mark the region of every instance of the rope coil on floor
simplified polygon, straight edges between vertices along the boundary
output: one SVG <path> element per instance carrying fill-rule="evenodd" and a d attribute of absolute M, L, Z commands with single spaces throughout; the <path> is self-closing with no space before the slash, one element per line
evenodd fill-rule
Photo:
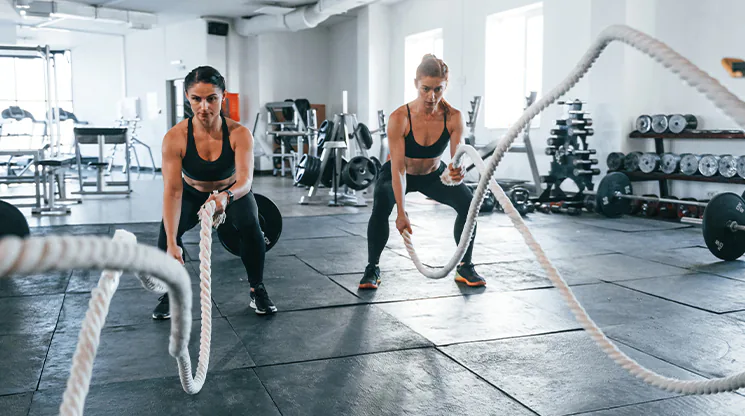
<path fill-rule="evenodd" d="M 614 25 L 607 28 L 601 33 L 566 79 L 542 98 L 527 108 L 520 118 L 510 127 L 485 165 L 473 147 L 460 144 L 453 158 L 453 166 L 458 167 L 464 154 L 468 155 L 476 165 L 481 175 L 456 252 L 446 266 L 438 270 L 429 268 L 423 265 L 416 254 L 410 234 L 406 230 L 402 235 L 408 252 L 417 269 L 425 276 L 431 278 L 441 278 L 449 274 L 462 258 L 473 234 L 475 220 L 484 198 L 487 184 L 546 272 L 550 280 L 559 291 L 577 320 L 604 352 L 620 366 L 636 377 L 651 385 L 667 391 L 685 394 L 708 394 L 732 391 L 745 387 L 745 372 L 726 377 L 700 381 L 682 380 L 663 376 L 645 368 L 618 349 L 595 324 L 577 300 L 569 287 L 550 261 L 502 189 L 493 178 L 496 167 L 521 130 L 537 115 L 569 90 L 587 73 L 594 62 L 611 42 L 620 41 L 648 55 L 679 76 L 683 80 L 703 94 L 719 109 L 745 129 L 745 104 L 713 78 L 663 43 L 643 33 L 624 25 Z M 444 184 L 450 179 L 447 170 L 442 177 Z"/>
<path fill-rule="evenodd" d="M 201 222 L 200 239 L 200 272 L 201 326 L 200 350 L 196 376 L 191 375 L 191 361 L 188 349 L 192 323 L 191 311 L 192 303 L 191 281 L 187 271 L 180 263 L 157 248 L 137 243 L 134 234 L 118 229 L 112 239 L 95 236 L 82 237 L 64 236 L 30 237 L 23 239 L 13 236 L 0 238 L 0 278 L 21 275 L 77 269 L 103 270 L 97 286 L 91 292 L 91 297 L 81 329 L 60 411 L 63 416 L 82 415 L 91 380 L 93 365 L 99 344 L 101 331 L 104 326 L 110 303 L 123 272 L 134 272 L 147 290 L 158 292 L 168 292 L 171 311 L 171 330 L 169 342 L 169 354 L 177 360 L 182 388 L 189 394 L 197 394 L 203 387 L 209 364 L 211 333 L 211 228 L 219 226 L 225 219 L 224 212 L 214 219 L 215 203 L 211 202 L 202 207 L 199 213 Z"/>

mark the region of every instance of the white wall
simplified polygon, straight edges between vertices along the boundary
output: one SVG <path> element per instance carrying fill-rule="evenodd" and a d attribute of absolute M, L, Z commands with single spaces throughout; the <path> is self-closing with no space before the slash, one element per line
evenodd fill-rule
<path fill-rule="evenodd" d="M 127 97 L 138 97 L 140 104 L 140 126 L 137 132 L 139 139 L 151 147 L 156 162 L 156 166 L 160 167 L 161 157 L 161 147 L 162 139 L 167 130 L 166 95 L 166 82 L 168 62 L 165 57 L 166 51 L 165 29 L 157 28 L 147 31 L 135 32 L 126 36 L 125 43 Z M 156 100 L 148 102 L 148 96 L 152 97 Z"/>
<path fill-rule="evenodd" d="M 75 113 L 78 119 L 86 121 L 93 125 L 106 126 L 112 126 L 118 115 L 117 104 L 124 96 L 125 91 L 124 84 L 125 75 L 124 70 L 124 57 L 123 53 L 124 43 L 123 37 L 105 36 L 90 37 L 88 42 L 79 45 L 71 49 L 72 77 L 72 90 Z"/>
<path fill-rule="evenodd" d="M 0 44 L 11 45 L 16 44 L 16 40 L 17 36 L 16 31 L 16 22 L 0 20 Z"/>
<path fill-rule="evenodd" d="M 337 114 L 343 111 L 342 105 L 343 91 L 347 90 L 348 98 L 348 113 L 358 113 L 358 100 L 359 100 L 357 62 L 358 58 L 357 23 L 356 19 L 351 19 L 331 26 L 329 30 L 330 66 L 327 71 L 328 85 L 326 102 L 327 106 L 326 110 L 327 118 L 331 118 L 333 114 Z M 321 72 L 317 76 L 324 76 Z"/>

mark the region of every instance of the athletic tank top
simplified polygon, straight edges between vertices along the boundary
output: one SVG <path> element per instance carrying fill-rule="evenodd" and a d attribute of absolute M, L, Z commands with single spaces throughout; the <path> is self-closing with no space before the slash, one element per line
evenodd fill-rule
<path fill-rule="evenodd" d="M 222 130 L 223 134 L 221 154 L 217 160 L 211 162 L 203 159 L 199 156 L 195 142 L 192 120 L 191 116 L 188 121 L 187 145 L 186 152 L 182 161 L 182 172 L 191 179 L 202 181 L 218 181 L 226 179 L 235 173 L 235 155 L 233 150 L 230 145 L 230 133 L 228 128 L 226 119 L 222 116 Z"/>
<path fill-rule="evenodd" d="M 416 142 L 414 138 L 410 109 L 407 103 L 407 109 L 410 125 L 410 131 L 405 137 L 405 156 L 409 158 L 416 158 L 420 159 L 429 158 L 435 158 L 441 156 L 448 147 L 450 139 L 450 134 L 447 128 L 447 113 L 444 113 L 444 129 L 439 139 L 433 144 L 429 146 L 423 146 Z"/>

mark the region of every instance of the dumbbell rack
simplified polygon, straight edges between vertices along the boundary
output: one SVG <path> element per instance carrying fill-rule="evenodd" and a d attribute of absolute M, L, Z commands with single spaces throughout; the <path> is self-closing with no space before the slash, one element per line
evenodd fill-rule
<path fill-rule="evenodd" d="M 579 206 L 583 204 L 583 191 L 595 189 L 591 177 L 599 174 L 600 170 L 591 166 L 599 163 L 597 159 L 590 157 L 596 153 L 596 149 L 590 149 L 587 143 L 587 138 L 595 133 L 591 127 L 592 119 L 588 117 L 588 112 L 582 110 L 583 101 L 576 100 L 558 103 L 569 106 L 566 119 L 556 120 L 557 128 L 551 130 L 552 137 L 547 138 L 546 154 L 552 157 L 551 167 L 548 175 L 542 177 L 542 181 L 547 184 L 546 188 L 536 200 L 537 203 L 547 203 L 560 202 L 570 206 L 574 204 Z M 573 180 L 579 190 L 576 194 L 569 196 L 560 187 L 561 183 L 567 179 Z"/>
<path fill-rule="evenodd" d="M 729 140 L 741 140 L 745 139 L 745 132 L 730 130 L 690 130 L 679 134 L 671 133 L 656 133 L 654 132 L 642 133 L 635 129 L 628 137 L 632 139 L 653 139 L 655 144 L 655 153 L 661 156 L 665 151 L 663 142 L 665 139 L 686 140 L 716 140 L 720 139 Z M 745 179 L 738 176 L 727 178 L 720 175 L 711 176 L 695 175 L 687 175 L 679 173 L 668 174 L 661 172 L 654 172 L 646 173 L 639 171 L 633 171 L 631 172 L 623 172 L 628 176 L 631 181 L 658 181 L 660 196 L 665 197 L 669 196 L 668 180 L 692 181 L 716 183 L 745 184 Z"/>

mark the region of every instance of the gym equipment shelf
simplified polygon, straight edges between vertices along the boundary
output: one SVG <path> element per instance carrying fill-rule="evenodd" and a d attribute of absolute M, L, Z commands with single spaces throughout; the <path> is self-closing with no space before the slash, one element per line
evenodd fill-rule
<path fill-rule="evenodd" d="M 636 130 L 629 134 L 629 138 L 634 139 L 654 139 L 655 143 L 655 153 L 660 154 L 665 153 L 663 139 L 701 139 L 705 140 L 726 139 L 745 139 L 745 132 L 738 130 L 685 130 L 679 134 L 667 133 L 642 133 Z M 631 181 L 659 181 L 660 196 L 665 197 L 669 196 L 667 180 L 695 181 L 717 183 L 745 184 L 745 179 L 738 177 L 727 178 L 719 175 L 708 177 L 700 175 L 667 174 L 659 172 L 644 173 L 640 172 L 625 172 Z"/>
<path fill-rule="evenodd" d="M 636 130 L 630 133 L 629 137 L 636 139 L 745 139 L 745 132 L 737 130 L 685 130 L 679 134 L 669 133 L 656 133 L 652 132 L 648 133 L 642 133 Z"/>
<path fill-rule="evenodd" d="M 741 184 L 745 184 L 745 179 L 738 176 L 727 178 L 720 175 L 708 177 L 701 175 L 667 174 L 660 172 L 643 173 L 638 171 L 632 172 L 623 172 L 628 176 L 631 181 L 653 181 L 658 180 L 662 181 L 667 180 L 697 181 L 702 182 L 722 183 Z"/>

